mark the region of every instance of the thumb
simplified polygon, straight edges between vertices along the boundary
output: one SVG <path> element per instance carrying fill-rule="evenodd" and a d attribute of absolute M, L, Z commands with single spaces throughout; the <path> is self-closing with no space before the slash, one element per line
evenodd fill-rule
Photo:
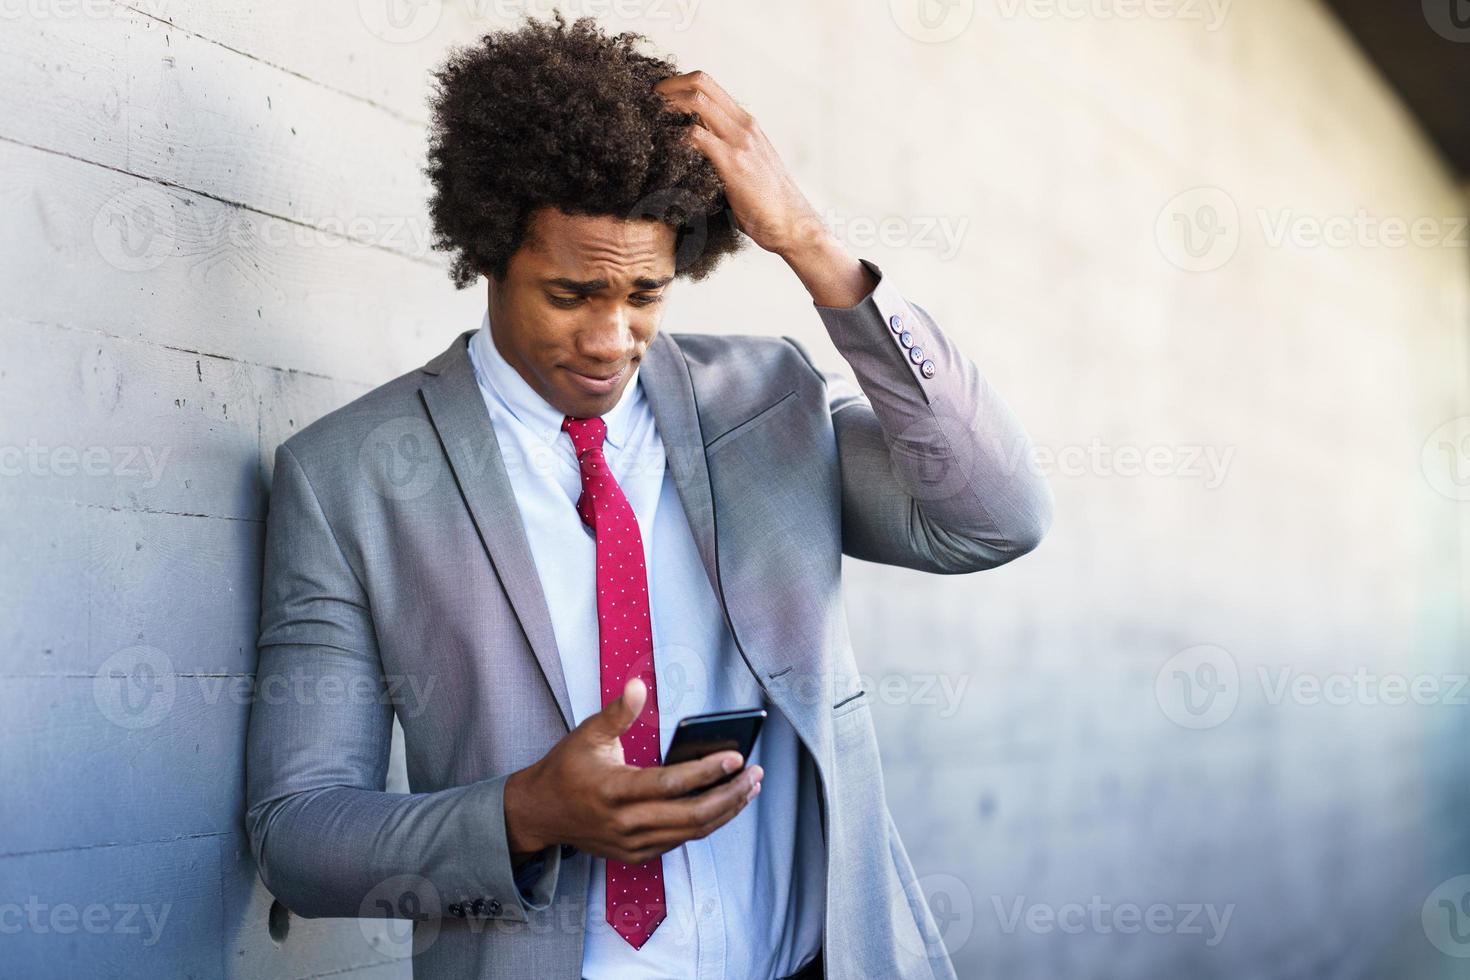
<path fill-rule="evenodd" d="M 623 732 L 627 730 L 641 713 L 647 697 L 647 688 L 641 678 L 635 675 L 625 683 L 621 696 L 608 703 L 596 717 L 601 734 L 609 739 L 618 740 Z"/>

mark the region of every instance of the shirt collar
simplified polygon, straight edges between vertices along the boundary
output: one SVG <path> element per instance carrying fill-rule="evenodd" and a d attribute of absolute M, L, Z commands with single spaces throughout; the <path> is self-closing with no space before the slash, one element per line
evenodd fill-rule
<path fill-rule="evenodd" d="M 492 395 L 519 421 L 547 445 L 552 445 L 560 438 L 564 415 L 543 398 L 500 353 L 493 340 L 487 307 L 481 325 L 469 342 L 469 353 L 477 380 L 482 389 Z M 615 448 L 621 449 L 630 434 L 634 408 L 643 398 L 639 380 L 641 364 L 635 367 L 615 406 L 602 416 L 607 428 L 606 441 Z"/>

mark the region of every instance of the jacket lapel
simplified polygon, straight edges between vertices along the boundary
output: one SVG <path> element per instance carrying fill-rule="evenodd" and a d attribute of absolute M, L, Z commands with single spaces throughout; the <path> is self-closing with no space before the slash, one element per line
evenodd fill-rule
<path fill-rule="evenodd" d="M 458 337 L 449 349 L 423 367 L 427 377 L 420 390 L 467 507 L 568 728 L 575 727 L 572 710 L 546 600 L 494 430 L 478 386 L 466 346 L 472 331 Z"/>
<path fill-rule="evenodd" d="M 677 344 L 667 333 L 659 332 L 646 351 L 639 377 L 665 448 L 666 466 L 671 472 L 697 547 L 715 594 L 723 602 L 716 566 L 715 535 L 712 494 L 696 400 L 687 363 Z"/>

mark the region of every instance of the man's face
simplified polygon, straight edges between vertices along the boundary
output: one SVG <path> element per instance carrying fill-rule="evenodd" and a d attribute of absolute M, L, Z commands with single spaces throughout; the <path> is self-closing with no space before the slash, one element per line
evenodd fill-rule
<path fill-rule="evenodd" d="M 489 308 L 493 339 L 500 353 L 547 402 L 564 414 L 582 418 L 602 415 L 614 406 L 658 329 L 669 283 L 674 273 L 674 229 L 656 220 L 627 221 L 608 216 L 572 216 L 548 207 L 533 214 L 525 243 L 511 258 L 504 281 L 490 279 Z"/>

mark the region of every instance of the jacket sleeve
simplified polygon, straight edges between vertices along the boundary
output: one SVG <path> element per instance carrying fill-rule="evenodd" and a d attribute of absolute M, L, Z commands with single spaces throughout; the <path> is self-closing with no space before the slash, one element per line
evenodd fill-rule
<path fill-rule="evenodd" d="M 283 444 L 275 455 L 274 484 L 267 523 L 259 659 L 247 740 L 247 831 L 264 884 L 289 910 L 306 917 L 432 918 L 445 915 L 526 921 L 526 911 L 549 907 L 560 869 L 561 849 L 553 845 L 538 855 L 542 871 L 522 896 L 512 866 L 504 822 L 504 776 L 436 792 L 407 794 L 385 792 L 393 713 L 390 685 L 382 669 L 366 592 L 343 552 L 298 458 Z"/>
<path fill-rule="evenodd" d="M 826 384 L 841 471 L 843 552 L 855 558 L 938 573 L 966 573 L 998 566 L 1034 549 L 1051 524 L 1053 501 L 1049 486 L 1033 464 L 1031 442 L 1014 414 L 981 373 L 922 307 L 907 300 L 872 261 L 862 260 L 878 283 L 864 300 L 848 308 L 814 306 L 835 345 L 856 375 L 856 384 L 840 373 L 819 371 L 800 342 L 786 336 Z"/>

